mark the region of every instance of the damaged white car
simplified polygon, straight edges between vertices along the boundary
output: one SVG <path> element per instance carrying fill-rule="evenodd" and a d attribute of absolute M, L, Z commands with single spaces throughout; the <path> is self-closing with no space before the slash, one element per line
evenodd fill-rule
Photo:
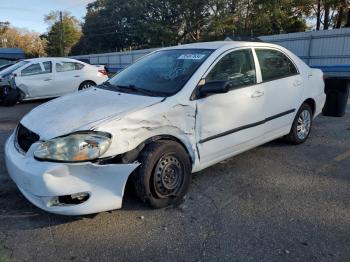
<path fill-rule="evenodd" d="M 47 57 L 43 58 L 36 58 L 23 60 L 15 64 L 0 72 L 0 105 L 10 106 L 14 105 L 19 101 L 57 97 L 70 93 L 86 89 L 102 83 L 108 80 L 107 73 L 104 66 L 94 66 L 74 59 L 66 58 L 54 58 Z"/>
<path fill-rule="evenodd" d="M 308 138 L 313 120 L 320 113 L 325 101 L 323 76 L 320 70 L 310 68 L 296 56 L 282 47 L 266 43 L 242 42 L 212 42 L 185 45 L 162 49 L 149 54 L 114 77 L 104 84 L 89 90 L 56 99 L 37 107 L 24 117 L 7 142 L 5 152 L 8 172 L 24 196 L 35 205 L 49 212 L 68 215 L 80 215 L 121 208 L 125 185 L 129 176 L 141 200 L 156 208 L 160 208 L 179 203 L 188 191 L 191 180 L 191 174 L 244 151 L 283 136 L 289 141 L 296 144 L 302 143 Z"/>

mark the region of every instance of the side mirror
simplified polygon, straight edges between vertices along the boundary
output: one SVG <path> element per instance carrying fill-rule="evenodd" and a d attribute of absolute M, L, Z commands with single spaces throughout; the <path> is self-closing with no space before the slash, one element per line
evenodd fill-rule
<path fill-rule="evenodd" d="M 226 81 L 210 81 L 212 82 L 207 82 L 207 83 L 199 87 L 199 97 L 205 97 L 212 94 L 226 93 L 232 88 L 232 84 L 230 82 Z"/>

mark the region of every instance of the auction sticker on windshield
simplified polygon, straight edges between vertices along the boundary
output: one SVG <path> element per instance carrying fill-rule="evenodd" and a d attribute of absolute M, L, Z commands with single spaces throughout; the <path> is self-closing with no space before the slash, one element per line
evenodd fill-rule
<path fill-rule="evenodd" d="M 194 60 L 200 60 L 202 59 L 207 55 L 203 54 L 183 54 L 177 58 L 179 59 Z"/>

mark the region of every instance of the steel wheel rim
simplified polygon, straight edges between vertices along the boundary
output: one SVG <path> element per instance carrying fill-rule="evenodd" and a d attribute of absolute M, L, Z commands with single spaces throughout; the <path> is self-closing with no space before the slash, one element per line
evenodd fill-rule
<path fill-rule="evenodd" d="M 300 114 L 298 118 L 297 129 L 297 135 L 300 140 L 304 140 L 308 135 L 310 131 L 311 125 L 311 115 L 309 111 L 307 110 L 303 110 Z"/>
<path fill-rule="evenodd" d="M 84 84 L 81 89 L 82 90 L 84 90 L 92 87 L 93 85 L 89 83 L 85 84 Z"/>
<path fill-rule="evenodd" d="M 171 155 L 167 155 L 160 158 L 155 168 L 154 173 L 154 190 L 157 197 L 161 198 L 165 198 L 173 196 L 176 196 L 181 187 L 183 181 L 184 173 L 183 167 L 179 160 L 175 156 Z"/>

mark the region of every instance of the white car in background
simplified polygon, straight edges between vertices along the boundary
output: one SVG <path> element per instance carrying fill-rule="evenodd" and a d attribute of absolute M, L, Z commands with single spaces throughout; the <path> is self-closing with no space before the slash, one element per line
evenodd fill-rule
<path fill-rule="evenodd" d="M 64 58 L 36 58 L 21 61 L 0 72 L 0 100 L 3 105 L 13 105 L 19 101 L 25 100 L 46 98 L 62 96 L 63 95 L 92 87 L 100 84 L 108 80 L 107 72 L 103 66 L 95 66 L 74 59 Z"/>
<path fill-rule="evenodd" d="M 287 49 L 273 44 L 248 42 L 230 42 L 226 41 L 184 45 L 158 50 L 144 57 L 103 84 L 79 94 L 72 94 L 51 101 L 38 107 L 25 116 L 6 143 L 5 156 L 8 172 L 26 198 L 36 206 L 50 212 L 69 215 L 77 215 L 93 213 L 121 208 L 125 185 L 130 175 L 138 196 L 153 207 L 159 208 L 180 203 L 188 191 L 192 174 L 242 152 L 283 136 L 291 143 L 298 144 L 305 142 L 310 134 L 313 119 L 321 113 L 326 98 L 322 71 L 311 68 Z"/>

